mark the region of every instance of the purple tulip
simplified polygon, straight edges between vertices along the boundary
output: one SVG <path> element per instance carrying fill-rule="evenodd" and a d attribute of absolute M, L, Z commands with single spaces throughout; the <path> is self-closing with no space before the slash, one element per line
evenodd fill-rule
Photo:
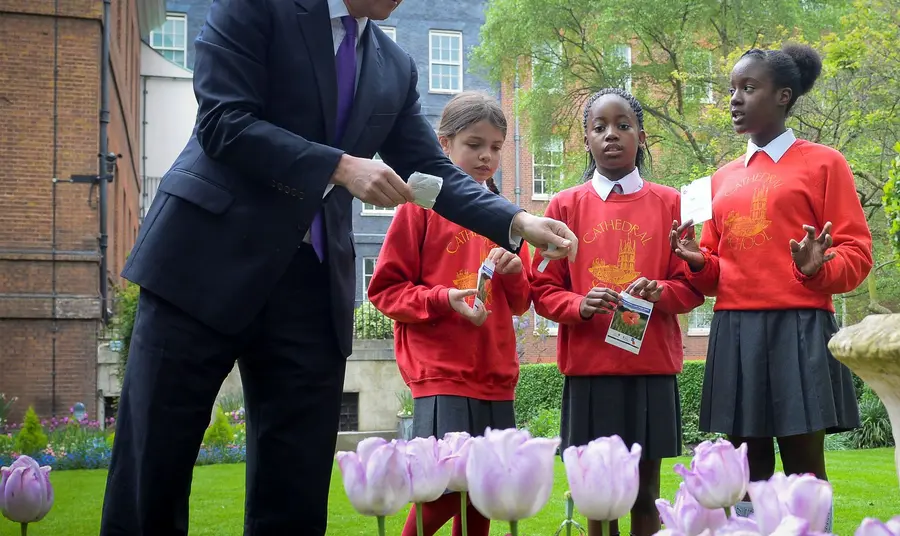
<path fill-rule="evenodd" d="M 757 524 L 752 519 L 737 517 L 732 517 L 728 519 L 727 523 L 715 530 L 715 536 L 759 536 L 759 532 Z M 706 534 L 712 534 L 714 531 L 710 531 Z"/>
<path fill-rule="evenodd" d="M 702 506 L 687 490 L 683 481 L 676 494 L 674 508 L 666 499 L 657 499 L 656 505 L 663 524 L 667 528 L 677 530 L 685 536 L 698 536 L 706 530 L 714 532 L 727 523 L 728 517 L 722 508 L 708 509 Z"/>
<path fill-rule="evenodd" d="M 468 491 L 468 487 L 466 477 L 466 467 L 471 440 L 471 436 L 465 432 L 447 433 L 439 443 L 444 457 L 449 457 L 450 477 L 447 489 L 457 492 L 463 492 Z"/>
<path fill-rule="evenodd" d="M 489 519 L 513 522 L 533 516 L 547 503 L 553 486 L 555 453 L 561 439 L 533 438 L 527 430 L 492 430 L 488 427 L 484 436 L 472 438 L 469 449 L 466 474 L 471 502 L 480 513 Z"/>
<path fill-rule="evenodd" d="M 356 452 L 338 452 L 336 456 L 342 475 L 346 493 L 353 507 L 361 514 L 371 516 L 386 516 L 393 515 L 410 502 L 411 492 L 411 484 L 407 461 L 405 443 L 397 440 L 389 442 L 382 438 L 374 437 L 362 440 L 358 445 Z"/>
<path fill-rule="evenodd" d="M 5 517 L 13 522 L 25 524 L 41 521 L 52 508 L 54 501 L 54 491 L 49 479 L 49 474 L 52 469 L 48 466 L 39 466 L 35 460 L 28 456 L 23 455 L 18 458 L 8 467 L 0 467 L 0 512 Z"/>
<path fill-rule="evenodd" d="M 640 481 L 638 467 L 641 457 L 641 445 L 633 444 L 630 452 L 622 439 L 618 435 L 596 439 L 585 446 L 570 446 L 563 452 L 563 459 L 572 498 L 579 512 L 590 520 L 601 521 L 614 521 L 628 514 L 636 500 Z"/>
<path fill-rule="evenodd" d="M 683 464 L 676 464 L 674 469 L 676 473 L 682 476 L 688 490 L 702 506 L 710 509 L 719 508 L 729 508 L 737 504 L 745 495 L 749 481 L 749 466 L 747 456 L 747 445 L 743 444 L 737 449 L 729 442 L 723 439 L 719 439 L 715 442 L 706 441 L 697 446 L 689 471 Z"/>
<path fill-rule="evenodd" d="M 411 486 L 411 496 L 410 501 L 416 503 L 423 503 L 435 501 L 446 491 L 450 477 L 450 458 L 442 455 L 441 449 L 435 437 L 426 438 L 415 438 L 406 443 L 406 450 Z"/>
<path fill-rule="evenodd" d="M 854 536 L 900 536 L 900 516 L 895 516 L 886 523 L 874 518 L 865 518 L 855 532 Z"/>
<path fill-rule="evenodd" d="M 782 473 L 777 473 L 767 481 L 754 482 L 749 485 L 749 492 L 754 508 L 754 514 L 760 529 L 760 533 L 764 536 L 776 533 L 785 519 L 792 516 L 802 519 L 808 523 L 808 532 L 819 533 L 824 531 L 832 504 L 832 489 L 830 484 L 811 475 L 796 475 L 786 476 Z"/>

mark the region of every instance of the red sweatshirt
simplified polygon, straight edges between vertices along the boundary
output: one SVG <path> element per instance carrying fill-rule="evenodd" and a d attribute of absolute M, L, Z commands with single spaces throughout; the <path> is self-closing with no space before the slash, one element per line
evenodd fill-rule
<path fill-rule="evenodd" d="M 513 400 L 519 371 L 512 317 L 528 311 L 531 303 L 529 282 L 530 258 L 527 246 L 521 248 L 522 272 L 517 274 L 495 274 L 489 285 L 487 308 L 492 312 L 481 327 L 476 326 L 453 310 L 449 303 L 449 289 L 474 289 L 480 265 L 496 244 L 430 211 L 412 204 L 404 204 L 398 209 L 386 236 L 368 291 L 368 298 L 374 306 L 395 321 L 395 353 L 401 375 L 415 397 L 454 395 L 486 400 Z M 470 307 L 474 298 L 468 298 Z"/>
<path fill-rule="evenodd" d="M 777 164 L 764 152 L 756 153 L 746 168 L 744 156 L 725 165 L 712 176 L 713 219 L 703 225 L 700 243 L 708 262 L 700 272 L 693 273 L 685 266 L 690 281 L 706 295 L 717 296 L 715 310 L 769 310 L 803 308 L 816 308 L 835 312 L 831 295 L 852 291 L 863 282 L 873 265 L 872 239 L 849 166 L 841 154 L 830 147 L 798 139 L 784 154 Z M 832 221 L 833 246 L 829 251 L 837 254 L 813 278 L 807 278 L 794 265 L 790 250 L 790 239 L 801 241 L 805 234 L 802 225 L 813 225 L 819 234 L 827 221 Z"/>
<path fill-rule="evenodd" d="M 590 182 L 561 192 L 552 199 L 544 215 L 565 222 L 580 239 L 576 262 L 551 261 L 543 274 L 535 269 L 542 259 L 535 254 L 532 289 L 536 312 L 540 315 L 559 323 L 557 360 L 560 371 L 569 376 L 608 375 L 676 374 L 681 371 L 683 360 L 682 337 L 677 315 L 688 312 L 703 303 L 704 297 L 685 281 L 683 262 L 673 254 L 668 244 L 668 235 L 673 222 L 680 215 L 680 194 L 674 189 L 645 181 L 641 191 L 628 195 L 610 194 L 606 201 L 602 200 Z M 632 281 L 642 277 L 659 281 L 663 287 L 661 298 L 654 306 L 639 354 L 635 355 L 606 343 L 605 338 L 612 319 L 612 314 L 596 314 L 587 321 L 580 316 L 580 302 L 593 287 L 605 287 L 622 293 Z"/>

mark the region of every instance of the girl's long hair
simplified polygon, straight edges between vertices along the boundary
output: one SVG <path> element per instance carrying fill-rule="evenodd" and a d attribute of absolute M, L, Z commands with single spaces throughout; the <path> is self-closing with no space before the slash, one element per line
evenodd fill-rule
<path fill-rule="evenodd" d="M 504 137 L 507 135 L 507 120 L 500 106 L 493 97 L 485 93 L 476 91 L 468 91 L 457 94 L 449 101 L 443 110 L 437 134 L 452 140 L 459 132 L 481 121 L 487 121 L 502 132 Z M 487 187 L 496 194 L 501 195 L 492 177 L 486 180 Z"/>

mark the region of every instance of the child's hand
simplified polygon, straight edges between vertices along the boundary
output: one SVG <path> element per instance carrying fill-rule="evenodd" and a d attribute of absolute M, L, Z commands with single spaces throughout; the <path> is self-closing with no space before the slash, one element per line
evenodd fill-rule
<path fill-rule="evenodd" d="M 702 270 L 705 265 L 705 259 L 696 241 L 694 225 L 691 219 L 679 225 L 677 220 L 672 223 L 672 229 L 670 233 L 670 246 L 675 255 L 687 262 L 690 268 L 694 272 L 698 272 Z"/>
<path fill-rule="evenodd" d="M 830 221 L 824 225 L 822 232 L 816 237 L 814 226 L 804 225 L 803 228 L 806 234 L 800 243 L 791 238 L 790 245 L 792 258 L 799 271 L 808 277 L 813 277 L 819 272 L 825 263 L 836 257 L 835 253 L 826 253 L 834 242 L 830 233 L 832 225 Z"/>
<path fill-rule="evenodd" d="M 491 250 L 487 258 L 495 264 L 494 272 L 501 274 L 517 274 L 522 272 L 522 263 L 519 256 L 505 249 L 497 247 Z"/>
<path fill-rule="evenodd" d="M 459 314 L 477 326 L 481 326 L 485 321 L 490 313 L 484 306 L 476 310 L 470 307 L 465 300 L 467 297 L 476 295 L 476 289 L 449 289 L 449 300 L 451 308 Z"/>
<path fill-rule="evenodd" d="M 586 320 L 591 318 L 595 314 L 611 314 L 618 307 L 620 300 L 619 294 L 608 288 L 593 287 L 582 300 L 580 306 L 580 314 L 582 318 Z"/>
<path fill-rule="evenodd" d="M 656 281 L 649 280 L 645 277 L 641 277 L 630 284 L 625 292 L 632 295 L 653 303 L 657 302 L 660 299 L 663 289 Z"/>

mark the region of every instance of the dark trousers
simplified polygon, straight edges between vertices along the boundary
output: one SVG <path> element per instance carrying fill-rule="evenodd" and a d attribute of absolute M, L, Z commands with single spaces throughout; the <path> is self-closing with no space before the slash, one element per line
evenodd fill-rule
<path fill-rule="evenodd" d="M 262 536 L 294 534 L 325 535 L 328 497 L 346 363 L 337 346 L 331 314 L 326 266 L 319 263 L 311 247 L 304 245 L 258 318 L 243 334 L 227 337 L 197 322 L 160 298 L 142 290 L 120 400 L 115 439 L 103 507 L 100 536 L 187 536 L 189 499 L 194 464 L 220 386 L 238 360 L 244 389 L 247 421 L 245 536 Z"/>

